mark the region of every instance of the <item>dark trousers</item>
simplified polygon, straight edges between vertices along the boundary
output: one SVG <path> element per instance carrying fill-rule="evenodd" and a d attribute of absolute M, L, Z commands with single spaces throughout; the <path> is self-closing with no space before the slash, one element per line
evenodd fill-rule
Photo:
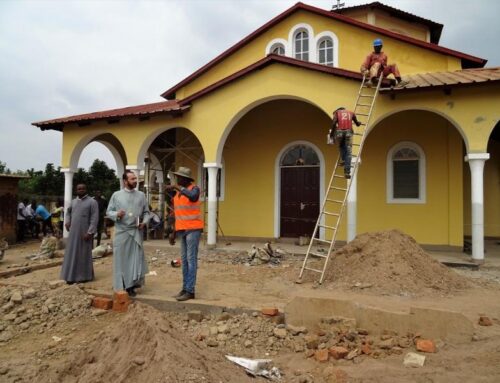
<path fill-rule="evenodd" d="M 51 233 L 54 233 L 53 226 L 52 228 L 51 216 L 49 216 L 46 220 L 42 221 L 42 230 L 43 236 L 46 236 L 48 232 L 49 229 Z"/>
<path fill-rule="evenodd" d="M 25 234 L 26 230 L 26 220 L 17 220 L 17 242 L 20 242 L 24 241 Z"/>

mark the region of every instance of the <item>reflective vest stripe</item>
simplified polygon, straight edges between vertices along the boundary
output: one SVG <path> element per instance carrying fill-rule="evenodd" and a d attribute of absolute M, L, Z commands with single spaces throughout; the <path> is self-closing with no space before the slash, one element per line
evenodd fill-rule
<path fill-rule="evenodd" d="M 199 215 L 178 215 L 177 214 L 176 219 L 181 220 L 190 220 L 201 219 L 201 216 Z"/>
<path fill-rule="evenodd" d="M 176 210 L 196 210 L 200 208 L 197 206 L 184 205 L 180 205 L 173 208 Z"/>

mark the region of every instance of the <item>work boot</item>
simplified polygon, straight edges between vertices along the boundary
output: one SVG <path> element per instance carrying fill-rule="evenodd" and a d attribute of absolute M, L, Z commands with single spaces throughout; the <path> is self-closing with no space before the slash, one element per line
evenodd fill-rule
<path fill-rule="evenodd" d="M 341 160 L 340 162 L 339 160 L 339 166 L 344 167 L 345 166 L 345 162 Z"/>
<path fill-rule="evenodd" d="M 134 289 L 135 288 L 127 288 L 126 291 L 130 297 L 135 297 L 137 294 Z"/>
<path fill-rule="evenodd" d="M 345 173 L 345 178 L 348 179 L 352 178 L 351 177 L 350 173 L 348 172 Z"/>
<path fill-rule="evenodd" d="M 185 294 L 186 292 L 183 288 L 180 292 L 173 296 L 175 298 L 177 298 Z"/>
<path fill-rule="evenodd" d="M 177 301 L 186 301 L 191 299 L 195 299 L 195 295 L 194 293 L 184 292 L 184 294 L 176 298 Z"/>

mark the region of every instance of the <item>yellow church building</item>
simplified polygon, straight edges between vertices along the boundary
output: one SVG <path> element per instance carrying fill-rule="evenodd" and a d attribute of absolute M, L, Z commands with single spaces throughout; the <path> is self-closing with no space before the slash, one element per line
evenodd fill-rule
<path fill-rule="evenodd" d="M 377 98 L 368 133 L 348 198 L 347 209 L 338 238 L 349 241 L 360 232 L 398 228 L 414 237 L 420 244 L 443 249 L 461 249 L 467 236 L 472 236 L 472 258 L 480 263 L 484 258 L 484 237 L 500 238 L 500 68 L 485 68 L 486 60 L 440 46 L 439 42 L 443 25 L 376 2 L 369 4 L 330 11 L 299 3 L 280 14 L 161 95 L 165 100 L 160 102 L 55 119 L 33 123 L 43 130 L 51 129 L 63 132 L 62 163 L 66 181 L 65 202 L 67 207 L 72 195 L 72 180 L 82 151 L 91 142 L 100 142 L 110 150 L 116 160 L 119 173 L 129 169 L 145 174 L 145 191 L 162 189 L 167 171 L 187 165 L 206 193 L 207 245 L 216 246 L 218 221 L 226 236 L 249 238 L 284 238 L 311 235 L 327 183 L 338 155 L 337 146 L 327 145 L 326 136 L 332 122 L 332 112 L 339 107 L 353 108 L 362 78 L 359 69 L 376 38 L 381 38 L 390 62 L 396 63 L 408 84 L 399 88 L 383 88 Z"/>

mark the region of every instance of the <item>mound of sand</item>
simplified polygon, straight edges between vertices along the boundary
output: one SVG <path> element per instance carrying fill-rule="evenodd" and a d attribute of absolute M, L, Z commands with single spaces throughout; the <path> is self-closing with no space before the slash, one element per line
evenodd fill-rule
<path fill-rule="evenodd" d="M 64 368 L 59 371 L 58 378 L 63 382 L 95 383 L 100 382 L 174 382 L 178 383 L 197 382 L 252 382 L 243 370 L 230 362 L 213 350 L 199 345 L 168 320 L 164 314 L 147 305 L 136 303 L 130 307 L 129 312 L 90 342 L 86 348 L 76 354 L 66 362 Z"/>
<path fill-rule="evenodd" d="M 419 246 L 413 238 L 397 230 L 388 230 L 361 234 L 351 242 L 335 252 L 332 256 L 329 264 L 326 279 L 336 284 L 361 289 L 370 289 L 381 293 L 403 295 L 421 295 L 438 292 L 442 294 L 448 294 L 469 287 L 468 281 L 457 273 L 436 261 Z"/>

